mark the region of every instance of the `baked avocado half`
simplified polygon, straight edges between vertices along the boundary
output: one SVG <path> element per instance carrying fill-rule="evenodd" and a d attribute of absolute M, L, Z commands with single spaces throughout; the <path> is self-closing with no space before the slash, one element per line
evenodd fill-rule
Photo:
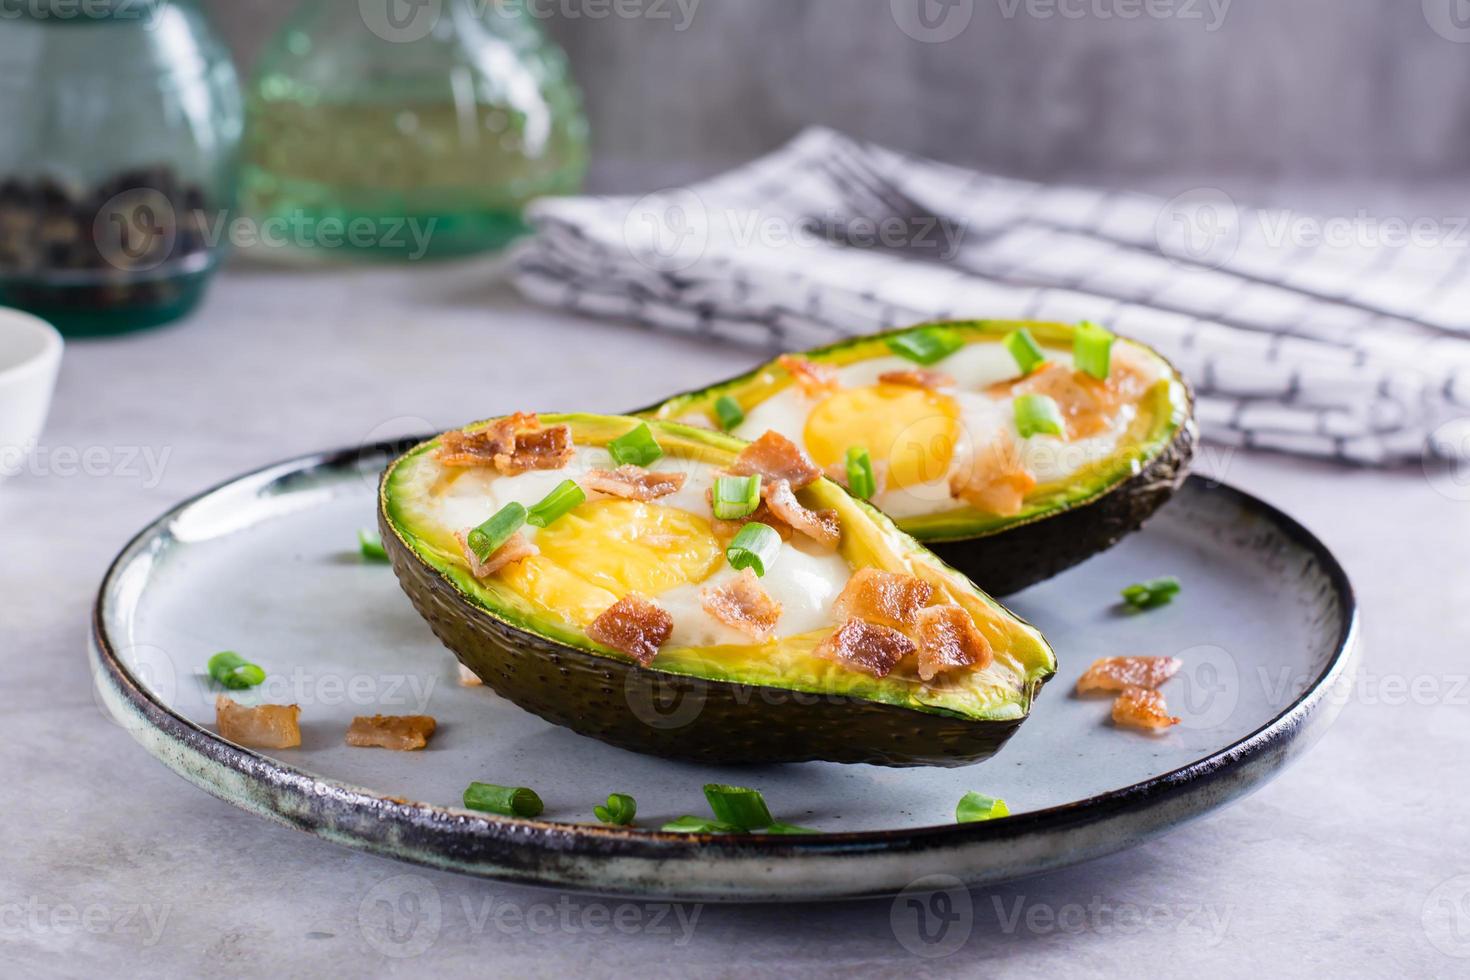
<path fill-rule="evenodd" d="M 1092 325 L 1009 321 L 966 321 L 929 324 L 850 340 L 772 361 L 734 379 L 675 397 L 635 415 L 720 428 L 742 438 L 773 428 L 799 443 L 835 478 L 846 483 L 850 451 L 869 462 L 877 485 L 869 499 L 908 532 L 993 595 L 1010 595 L 1105 550 L 1139 527 L 1170 498 L 1187 477 L 1196 439 L 1191 391 L 1182 376 L 1156 351 Z"/>
<path fill-rule="evenodd" d="M 1055 671 L 1055 656 L 1042 636 L 901 531 L 883 514 L 822 477 L 799 448 L 775 434 L 749 444 L 707 429 L 628 417 L 524 414 L 471 425 L 418 446 L 390 464 L 380 484 L 382 538 L 400 582 L 421 615 L 464 665 L 502 696 L 549 721 L 624 748 L 669 757 L 725 764 L 819 760 L 896 766 L 969 764 L 993 755 L 1027 716 L 1037 691 Z"/>

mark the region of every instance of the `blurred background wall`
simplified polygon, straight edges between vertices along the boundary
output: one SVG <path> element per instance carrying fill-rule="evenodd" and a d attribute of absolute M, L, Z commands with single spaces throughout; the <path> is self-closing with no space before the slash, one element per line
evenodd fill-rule
<path fill-rule="evenodd" d="M 566 47 L 587 97 L 599 174 L 709 170 L 768 150 L 807 123 L 818 122 L 907 150 L 1021 176 L 1115 181 L 1178 174 L 1231 174 L 1263 181 L 1320 179 L 1410 181 L 1451 179 L 1470 172 L 1470 3 L 1465 0 L 626 0 L 641 16 L 608 15 L 609 0 L 527 0 L 546 13 L 548 30 Z M 245 68 L 295 0 L 209 0 Z M 914 17 L 918 4 L 927 4 L 927 22 Z"/>

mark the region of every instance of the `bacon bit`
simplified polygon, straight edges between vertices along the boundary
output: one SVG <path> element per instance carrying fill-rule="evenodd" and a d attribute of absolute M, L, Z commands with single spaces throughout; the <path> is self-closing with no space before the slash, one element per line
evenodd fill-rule
<path fill-rule="evenodd" d="M 1169 657 L 1116 657 L 1097 659 L 1079 680 L 1076 689 L 1079 694 L 1098 692 L 1115 692 L 1133 688 L 1152 690 L 1156 689 L 1180 670 L 1183 664 L 1180 659 Z"/>
<path fill-rule="evenodd" d="M 458 682 L 461 687 L 474 687 L 483 686 L 483 680 L 471 670 L 462 664 L 458 664 Z"/>
<path fill-rule="evenodd" d="M 951 604 L 921 609 L 917 615 L 918 655 L 918 672 L 921 679 L 927 683 L 942 672 L 969 667 L 984 669 L 994 660 L 993 651 L 966 611 L 958 605 Z"/>
<path fill-rule="evenodd" d="M 916 625 L 919 613 L 932 598 L 934 588 L 928 583 L 911 575 L 889 572 L 870 567 L 857 570 L 834 603 L 834 613 L 838 620 L 855 618 L 872 621 L 898 629 L 910 628 Z"/>
<path fill-rule="evenodd" d="M 1140 366 L 1120 350 L 1115 350 L 1109 380 L 1103 381 L 1059 363 L 1049 363 L 1038 368 L 1026 377 L 992 386 L 990 393 L 1018 395 L 1032 393 L 1046 395 L 1056 402 L 1067 424 L 1069 438 L 1074 440 L 1095 435 L 1107 429 L 1123 404 L 1138 399 L 1147 390 L 1148 382 Z"/>
<path fill-rule="evenodd" d="M 763 587 L 752 569 L 745 568 L 739 579 L 721 586 L 705 588 L 700 593 L 702 607 L 713 618 L 760 641 L 768 639 L 773 632 L 782 613 L 782 606 Z"/>
<path fill-rule="evenodd" d="M 775 516 L 795 530 L 828 549 L 835 549 L 841 540 L 841 527 L 837 512 L 833 510 L 811 510 L 802 505 L 796 497 L 789 483 L 782 479 L 771 483 L 763 483 L 762 490 L 764 501 Z"/>
<path fill-rule="evenodd" d="M 1023 511 L 1026 494 L 1037 486 L 1037 480 L 1023 465 L 1018 449 L 1009 437 L 1003 436 L 978 454 L 967 468 L 963 468 L 951 478 L 951 494 L 981 511 L 1001 516 L 1013 516 Z"/>
<path fill-rule="evenodd" d="M 216 695 L 216 725 L 222 737 L 247 747 L 274 749 L 294 748 L 301 745 L 299 722 L 300 707 L 296 705 L 262 705 L 248 708 L 223 695 Z"/>
<path fill-rule="evenodd" d="M 684 486 L 687 478 L 684 473 L 659 472 L 655 473 L 635 465 L 624 465 L 613 471 L 594 469 L 584 478 L 585 488 L 601 493 L 642 502 L 652 501 L 676 492 Z"/>
<path fill-rule="evenodd" d="M 444 434 L 434 458 L 443 465 L 453 467 L 479 467 L 494 466 L 502 475 L 515 475 L 532 470 L 553 470 L 563 468 L 574 457 L 570 428 L 564 425 L 543 429 L 537 415 L 530 413 L 517 413 L 476 432 L 452 431 Z"/>
<path fill-rule="evenodd" d="M 1150 731 L 1161 731 L 1180 723 L 1182 719 L 1169 715 L 1164 696 L 1158 691 L 1134 687 L 1124 689 L 1115 702 L 1112 711 L 1112 719 L 1116 725 Z"/>
<path fill-rule="evenodd" d="M 915 643 L 905 635 L 885 626 L 869 623 L 859 619 L 849 619 L 823 641 L 814 651 L 815 655 L 879 678 L 886 677 L 902 659 L 916 651 Z"/>
<path fill-rule="evenodd" d="M 355 717 L 346 734 L 346 743 L 355 747 L 376 747 L 399 751 L 415 751 L 424 749 L 437 728 L 436 720 L 429 716 L 392 716 L 377 715 Z"/>
<path fill-rule="evenodd" d="M 802 449 L 775 431 L 768 431 L 739 454 L 730 469 L 731 474 L 743 476 L 760 475 L 768 481 L 786 480 L 794 491 L 803 489 L 821 477 L 823 473 Z"/>
<path fill-rule="evenodd" d="M 957 386 L 956 380 L 950 375 L 940 372 L 918 369 L 911 369 L 883 373 L 878 379 L 880 383 L 933 390 L 941 388 Z"/>
<path fill-rule="evenodd" d="M 632 657 L 645 667 L 649 665 L 672 634 L 673 620 L 667 612 L 649 600 L 632 591 L 600 615 L 587 629 L 588 635 L 595 641 Z"/>
<path fill-rule="evenodd" d="M 715 534 L 722 539 L 733 538 L 747 523 L 761 523 L 771 527 L 779 534 L 783 541 L 789 542 L 794 534 L 793 529 L 776 515 L 763 499 L 755 511 L 745 518 L 734 520 L 711 519 L 711 526 Z M 707 490 L 706 495 L 712 506 L 712 490 Z"/>
<path fill-rule="evenodd" d="M 485 580 L 507 566 L 539 554 L 539 550 L 519 530 L 499 548 L 482 561 L 469 545 L 467 533 L 461 532 L 456 534 L 473 575 L 478 579 Z"/>
<path fill-rule="evenodd" d="M 783 355 L 778 358 L 778 363 L 790 374 L 806 396 L 813 398 L 818 398 L 836 391 L 840 387 L 837 371 L 830 366 L 817 364 L 795 355 Z"/>

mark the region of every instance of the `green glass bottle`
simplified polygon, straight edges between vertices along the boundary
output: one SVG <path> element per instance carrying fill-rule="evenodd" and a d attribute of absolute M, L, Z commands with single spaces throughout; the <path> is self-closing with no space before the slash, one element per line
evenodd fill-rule
<path fill-rule="evenodd" d="M 413 259 L 456 256 L 500 248 L 525 231 L 524 208 L 536 196 L 577 192 L 586 174 L 588 134 L 580 94 L 569 75 L 564 52 L 547 38 L 522 0 L 307 0 L 263 54 L 248 92 L 242 192 L 243 209 L 259 224 L 259 246 L 293 257 Z"/>

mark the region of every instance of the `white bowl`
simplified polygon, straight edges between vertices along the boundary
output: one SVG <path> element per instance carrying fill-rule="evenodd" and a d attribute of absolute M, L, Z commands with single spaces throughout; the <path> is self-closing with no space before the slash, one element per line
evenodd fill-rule
<path fill-rule="evenodd" d="M 52 326 L 37 317 L 15 310 L 0 308 L 0 479 L 21 472 L 35 448 L 47 416 L 63 350 L 62 337 Z"/>

